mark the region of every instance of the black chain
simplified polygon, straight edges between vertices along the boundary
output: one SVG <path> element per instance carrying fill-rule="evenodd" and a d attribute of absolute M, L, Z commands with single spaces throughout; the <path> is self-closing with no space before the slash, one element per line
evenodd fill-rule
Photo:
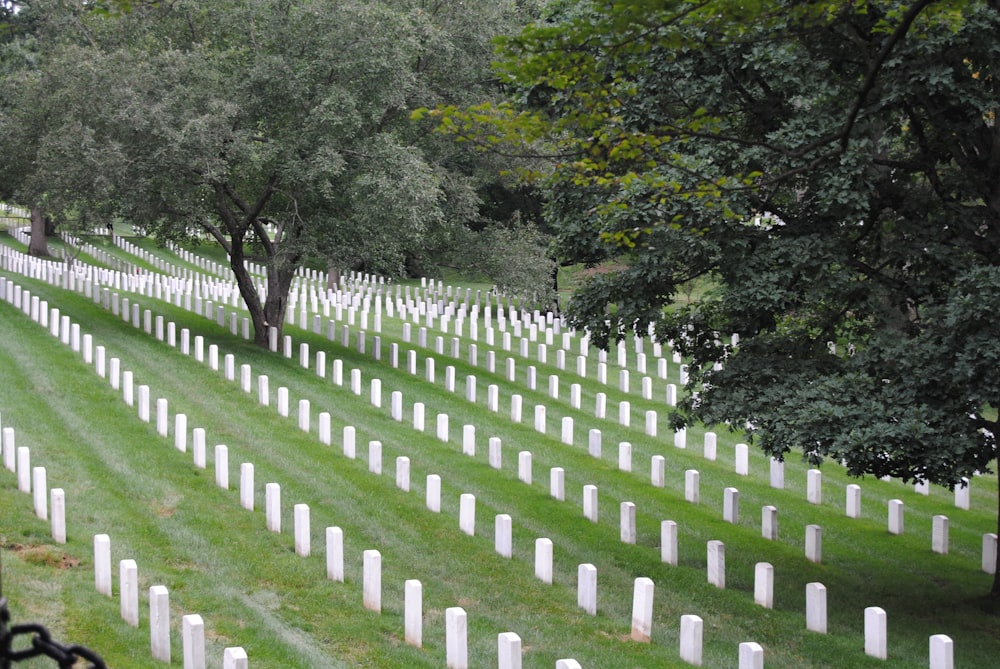
<path fill-rule="evenodd" d="M 5 597 L 0 596 L 0 669 L 10 669 L 11 665 L 30 658 L 44 656 L 54 660 L 61 669 L 72 669 L 80 659 L 90 662 L 87 669 L 108 669 L 102 659 L 94 652 L 84 647 L 73 645 L 65 646 L 55 641 L 44 626 L 32 623 L 9 626 L 10 614 Z M 31 634 L 30 645 L 20 650 L 14 650 L 15 637 Z"/>

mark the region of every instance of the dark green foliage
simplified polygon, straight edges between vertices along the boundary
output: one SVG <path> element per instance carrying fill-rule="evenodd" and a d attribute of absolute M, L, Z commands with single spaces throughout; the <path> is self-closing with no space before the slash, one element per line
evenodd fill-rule
<path fill-rule="evenodd" d="M 663 340 L 673 340 L 691 361 L 691 395 L 673 421 L 679 426 L 696 419 L 746 428 L 765 450 L 779 457 L 796 447 L 810 460 L 842 459 L 854 474 L 889 475 L 950 485 L 994 465 L 1000 386 L 995 371 L 1000 351 L 995 323 L 1000 259 L 1000 44 L 1000 7 L 995 2 L 568 3 L 552 22 L 535 26 L 505 43 L 502 69 L 519 95 L 518 104 L 499 110 L 479 134 L 498 142 L 509 139 L 544 140 L 560 160 L 544 177 L 552 193 L 548 212 L 566 258 L 590 263 L 612 258 L 621 269 L 596 276 L 574 296 L 570 317 L 603 345 L 652 326 Z M 710 276 L 716 287 L 703 299 L 681 308 L 666 309 L 684 280 Z"/>

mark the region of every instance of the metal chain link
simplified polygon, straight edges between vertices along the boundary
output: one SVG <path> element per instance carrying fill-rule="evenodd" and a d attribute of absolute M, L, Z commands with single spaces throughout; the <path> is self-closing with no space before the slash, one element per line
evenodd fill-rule
<path fill-rule="evenodd" d="M 10 614 L 5 597 L 0 596 L 0 669 L 10 669 L 12 664 L 31 658 L 45 656 L 55 661 L 60 669 L 72 669 L 77 662 L 82 659 L 91 662 L 86 669 L 108 669 L 103 660 L 95 653 L 87 648 L 75 645 L 66 646 L 55 641 L 44 626 L 32 623 L 9 626 Z M 15 637 L 31 634 L 30 645 L 20 650 L 14 650 Z"/>

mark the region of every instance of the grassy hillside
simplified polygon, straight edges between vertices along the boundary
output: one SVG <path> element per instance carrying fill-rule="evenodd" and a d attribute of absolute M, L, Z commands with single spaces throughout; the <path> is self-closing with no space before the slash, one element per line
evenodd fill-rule
<path fill-rule="evenodd" d="M 429 333 L 444 338 L 446 354 L 435 356 L 435 382 L 425 379 L 425 359 L 434 349 L 418 349 L 418 375 L 408 374 L 402 323 L 383 315 L 380 361 L 372 358 L 373 331 L 358 354 L 354 325 L 349 348 L 293 326 L 285 330 L 296 342 L 292 359 L 262 351 L 204 318 L 150 297 L 127 296 L 159 315 L 219 348 L 220 371 L 213 371 L 78 294 L 5 271 L 0 273 L 71 318 L 157 398 L 169 400 L 170 435 L 162 438 L 84 359 L 4 300 L 0 302 L 0 421 L 16 431 L 16 445 L 30 447 L 32 466 L 46 466 L 49 486 L 66 489 L 69 542 L 58 546 L 10 471 L 0 468 L 0 524 L 4 592 L 16 622 L 41 621 L 61 640 L 93 647 L 114 667 L 163 666 L 149 658 L 147 587 L 160 583 L 170 589 L 174 664 L 181 664 L 180 618 L 194 612 L 204 617 L 210 666 L 220 666 L 223 647 L 244 646 L 254 667 L 444 667 L 446 607 L 462 606 L 468 614 L 470 666 L 496 666 L 497 633 L 515 631 L 524 641 L 523 667 L 553 667 L 558 658 L 575 657 L 583 667 L 683 667 L 677 651 L 680 615 L 696 614 L 704 618 L 704 667 L 735 667 L 738 643 L 752 640 L 764 645 L 767 667 L 925 667 L 929 635 L 943 632 L 955 640 L 956 667 L 991 666 L 1000 652 L 1000 620 L 982 609 L 991 578 L 980 570 L 981 535 L 995 530 L 996 478 L 975 479 L 970 511 L 954 508 L 951 492 L 934 488 L 926 498 L 895 482 L 862 480 L 863 518 L 844 516 L 844 486 L 852 482 L 835 463 L 824 467 L 823 505 L 806 504 L 806 467 L 794 460 L 786 463 L 784 490 L 769 487 L 767 459 L 751 449 L 749 478 L 733 472 L 734 435 L 720 429 L 717 461 L 702 457 L 703 430 L 688 431 L 686 449 L 678 449 L 665 427 L 665 383 L 677 383 L 677 364 L 670 363 L 668 380 L 655 379 L 653 400 L 640 397 L 640 374 L 632 367 L 630 393 L 618 390 L 618 366 L 609 363 L 608 386 L 596 382 L 597 352 L 591 350 L 586 381 L 575 375 L 576 341 L 564 372 L 555 368 L 556 343 L 540 365 L 532 342 L 529 360 L 496 347 L 497 374 L 485 371 L 486 343 L 462 337 L 460 359 L 448 356 L 451 334 Z M 633 582 L 647 576 L 656 583 L 652 644 L 629 641 Z M 117 561 L 135 558 L 139 568 L 141 623 L 135 630 L 119 617 Z M 889 661 L 871 659 L 863 653 L 863 610 L 878 605 L 889 613 Z M 403 639 L 403 583 L 409 578 L 423 583 L 423 648 L 408 646 Z M 382 552 L 382 613 L 362 607 L 362 552 L 370 548 Z M 111 535 L 115 599 L 94 590 L 92 537 L 100 532 Z M 829 634 L 805 631 L 805 585 L 825 583 L 829 601 Z M 330 525 L 344 530 L 346 581 L 326 580 L 324 536 Z M 597 566 L 599 615 L 591 617 L 577 607 L 577 567 L 584 562 Z M 715 538 L 726 542 L 727 589 L 706 583 L 706 542 Z M 774 610 L 753 602 L 754 564 L 763 560 L 775 566 Z M 312 555 L 294 553 L 292 507 L 302 502 L 311 508 Z M 534 578 L 534 545 L 539 536 L 553 540 L 555 581 L 550 586 Z M 264 485 L 281 485 L 282 533 L 267 532 L 264 517 Z M 679 525 L 679 564 L 660 562 L 660 521 L 669 519 Z M 493 517 L 502 513 L 513 517 L 513 559 L 494 552 Z M 931 518 L 940 513 L 951 518 L 949 555 L 931 553 Z M 255 512 L 239 506 L 239 464 L 255 464 Z M 808 523 L 823 527 L 823 562 L 815 565 L 803 557 L 804 535 Z M 894 537 L 886 532 L 886 503 L 894 497 L 906 503 L 906 534 Z M 619 505 L 627 501 L 637 505 L 637 544 L 620 542 Z M 327 353 L 326 379 L 298 365 L 300 342 Z M 459 531 L 459 498 L 464 492 L 476 495 L 476 536 Z M 230 490 L 215 486 L 213 452 L 216 443 L 228 446 Z M 442 476 L 442 511 L 434 514 L 425 507 L 425 480 L 430 473 Z M 761 539 L 761 506 L 771 504 L 779 509 L 779 541 Z M 209 468 L 193 466 L 190 429 L 205 428 Z M 722 522 L 723 487 L 740 489 L 739 523 Z M 586 483 L 599 490 L 599 523 L 583 518 L 581 499 Z M 684 501 L 684 471 L 700 470 L 700 504 Z M 188 452 L 174 449 L 173 416 L 187 414 Z M 400 455 L 411 459 L 411 491 L 396 487 L 395 464 Z M 551 467 L 565 469 L 566 501 L 548 494 Z M 357 459 L 343 456 L 341 437 L 345 424 L 357 429 Z M 666 487 L 650 485 L 651 456 L 666 457 Z M 518 451 L 532 452 L 533 484 L 518 481 Z M 504 461 L 499 471 L 488 465 L 488 438 L 502 439 Z M 331 414 L 332 445 L 323 445 L 316 436 L 320 411 Z M 382 442 L 382 474 L 369 473 L 369 441 Z M 476 426 L 476 455 L 462 454 L 462 425 Z M 633 471 L 618 470 L 618 443 L 633 444 Z M 587 455 L 587 432 L 602 430 L 603 458 Z M 659 437 L 645 436 L 643 415 L 649 408 L 659 412 Z M 311 401 L 310 432 L 297 429 L 298 400 Z M 289 389 L 291 416 L 279 417 L 275 404 L 280 386 Z M 226 381 L 220 368 L 225 353 L 236 357 L 237 381 Z M 239 389 L 239 365 L 253 366 L 253 392 Z M 403 421 L 390 417 L 390 392 L 403 393 Z M 426 406 L 426 431 L 413 430 L 413 403 Z M 574 418 L 574 445 L 560 442 L 563 416 Z M 257 403 L 259 374 L 269 376 L 269 407 Z M 592 409 L 598 392 L 607 394 L 608 419 L 597 419 Z M 547 433 L 534 430 L 534 406 L 547 406 Z M 449 414 L 449 442 L 436 438 L 437 414 Z M 487 385 L 499 386 L 500 411 L 486 409 Z M 511 395 L 523 396 L 522 423 L 510 420 Z M 569 383 L 582 383 L 582 409 L 571 409 Z M 631 402 L 631 428 L 618 425 L 618 405 Z M 344 386 L 334 385 L 329 368 L 335 359 L 343 362 Z M 382 407 L 370 403 L 369 382 L 381 379 Z M 465 379 L 477 376 L 477 402 L 465 400 Z M 517 381 L 505 380 L 503 360 L 516 358 Z M 538 391 L 525 387 L 527 365 L 537 367 Z M 548 397 L 548 375 L 559 374 L 559 399 Z M 362 373 L 361 395 L 349 389 L 350 369 Z M 400 345 L 400 369 L 387 364 L 391 343 Z M 456 392 L 444 388 L 447 365 L 455 367 Z M 468 364 L 468 344 L 478 345 L 478 367 Z"/>

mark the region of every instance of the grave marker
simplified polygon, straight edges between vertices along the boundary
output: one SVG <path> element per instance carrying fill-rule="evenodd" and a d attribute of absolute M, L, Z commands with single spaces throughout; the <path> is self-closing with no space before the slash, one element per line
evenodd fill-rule
<path fill-rule="evenodd" d="M 807 473 L 807 499 L 810 504 L 822 504 L 822 472 L 817 469 L 810 469 Z"/>
<path fill-rule="evenodd" d="M 498 634 L 498 669 L 521 669 L 522 665 L 521 650 L 521 639 L 516 633 L 510 632 L 507 632 Z"/>
<path fill-rule="evenodd" d="M 864 646 L 865 654 L 883 660 L 887 659 L 887 616 L 885 610 L 879 607 L 867 607 L 864 611 L 864 635 L 865 639 Z"/>
<path fill-rule="evenodd" d="M 404 582 L 404 638 L 406 643 L 418 648 L 422 648 L 422 583 L 418 580 L 411 579 Z"/>
<path fill-rule="evenodd" d="M 120 593 L 120 615 L 127 624 L 133 627 L 139 627 L 139 605 L 138 582 L 138 572 L 136 560 L 131 559 L 120 560 L 119 567 Z"/>
<path fill-rule="evenodd" d="M 468 669 L 467 634 L 467 613 L 460 607 L 450 607 L 445 610 L 446 633 L 446 669 Z"/>
<path fill-rule="evenodd" d="M 441 508 L 441 480 L 440 475 L 432 474 L 427 476 L 426 481 L 426 505 L 431 512 L 440 512 Z"/>
<path fill-rule="evenodd" d="M 806 534 L 805 539 L 805 555 L 808 560 L 815 563 L 820 563 L 822 560 L 822 529 L 819 525 L 811 524 L 806 526 L 805 530 Z"/>
<path fill-rule="evenodd" d="M 942 634 L 936 634 L 929 637 L 929 669 L 954 669 L 954 661 L 953 656 L 954 652 L 952 639 L 946 635 Z"/>
<path fill-rule="evenodd" d="M 182 633 L 183 665 L 184 669 L 206 669 L 204 622 L 201 616 L 196 614 L 182 616 Z"/>
<path fill-rule="evenodd" d="M 861 518 L 861 487 L 856 483 L 852 483 L 847 486 L 846 514 L 848 518 Z"/>
<path fill-rule="evenodd" d="M 826 634 L 827 630 L 827 604 L 826 589 L 824 585 L 820 583 L 815 582 L 806 584 L 806 624 L 807 630 L 816 632 Z"/>
<path fill-rule="evenodd" d="M 365 609 L 381 614 L 381 553 L 377 550 L 372 549 L 363 551 L 363 605 Z"/>
<path fill-rule="evenodd" d="M 738 657 L 738 669 L 764 669 L 764 650 L 758 643 L 752 642 L 743 642 L 739 644 Z"/>
<path fill-rule="evenodd" d="M 265 487 L 265 502 L 266 528 L 271 532 L 281 533 L 281 510 L 280 487 L 279 483 L 268 483 Z"/>
<path fill-rule="evenodd" d="M 63 489 L 59 488 L 55 488 L 50 491 L 51 505 L 51 533 L 54 542 L 58 544 L 66 544 L 65 498 L 65 493 Z"/>
<path fill-rule="evenodd" d="M 760 562 L 755 564 L 754 596 L 754 600 L 756 604 L 769 609 L 773 607 L 774 569 L 770 563 L 764 562 Z"/>
<path fill-rule="evenodd" d="M 508 559 L 512 557 L 512 520 L 510 515 L 506 514 L 499 514 L 495 516 L 495 551 L 502 556 Z"/>
<path fill-rule="evenodd" d="M 308 557 L 311 552 L 310 529 L 310 507 L 306 504 L 297 504 L 293 506 L 294 532 L 294 547 L 296 554 L 302 557 Z"/>
<path fill-rule="evenodd" d="M 344 555 L 343 532 L 341 528 L 337 527 L 326 527 L 326 557 L 327 579 L 339 582 L 344 582 Z"/>
<path fill-rule="evenodd" d="M 675 566 L 678 564 L 678 531 L 677 522 L 670 520 L 665 520 L 661 522 L 661 562 Z"/>
<path fill-rule="evenodd" d="M 591 616 L 596 616 L 597 608 L 597 571 L 595 565 L 587 563 L 578 565 L 578 607 L 582 609 Z"/>
<path fill-rule="evenodd" d="M 565 501 L 565 473 L 563 468 L 559 467 L 554 467 L 550 469 L 550 495 L 554 498 L 560 501 Z"/>
<path fill-rule="evenodd" d="M 725 547 L 723 542 L 718 540 L 710 540 L 707 544 L 707 577 L 709 583 L 721 589 L 725 589 Z"/>
<path fill-rule="evenodd" d="M 594 523 L 598 523 L 598 490 L 596 485 L 588 484 L 583 487 L 583 516 Z"/>
<path fill-rule="evenodd" d="M 553 564 L 553 545 L 551 540 L 547 538 L 538 538 L 535 542 L 535 577 L 545 583 L 552 584 Z"/>
<path fill-rule="evenodd" d="M 635 513 L 635 502 L 621 502 L 620 521 L 619 523 L 620 527 L 621 540 L 623 544 L 634 544 L 636 540 Z"/>
<path fill-rule="evenodd" d="M 949 548 L 949 519 L 943 515 L 934 515 L 932 521 L 932 549 L 935 553 L 944 555 L 948 554 Z"/>
<path fill-rule="evenodd" d="M 902 501 L 898 499 L 893 499 L 888 502 L 888 530 L 890 534 L 901 535 L 904 533 L 904 505 Z"/>
<path fill-rule="evenodd" d="M 724 488 L 724 496 L 723 517 L 724 521 L 738 525 L 739 513 L 739 492 L 736 488 L 730 487 Z"/>
<path fill-rule="evenodd" d="M 640 577 L 635 580 L 633 599 L 631 636 L 632 640 L 645 643 L 650 643 L 651 639 L 654 587 L 653 581 L 646 577 Z"/>
<path fill-rule="evenodd" d="M 149 590 L 150 624 L 150 635 L 151 651 L 153 658 L 169 664 L 171 660 L 169 604 L 169 596 L 167 588 L 162 585 L 153 585 Z"/>
<path fill-rule="evenodd" d="M 681 617 L 679 642 L 680 648 L 680 659 L 696 666 L 701 666 L 702 662 L 703 630 L 703 620 L 699 616 L 687 614 Z"/>

